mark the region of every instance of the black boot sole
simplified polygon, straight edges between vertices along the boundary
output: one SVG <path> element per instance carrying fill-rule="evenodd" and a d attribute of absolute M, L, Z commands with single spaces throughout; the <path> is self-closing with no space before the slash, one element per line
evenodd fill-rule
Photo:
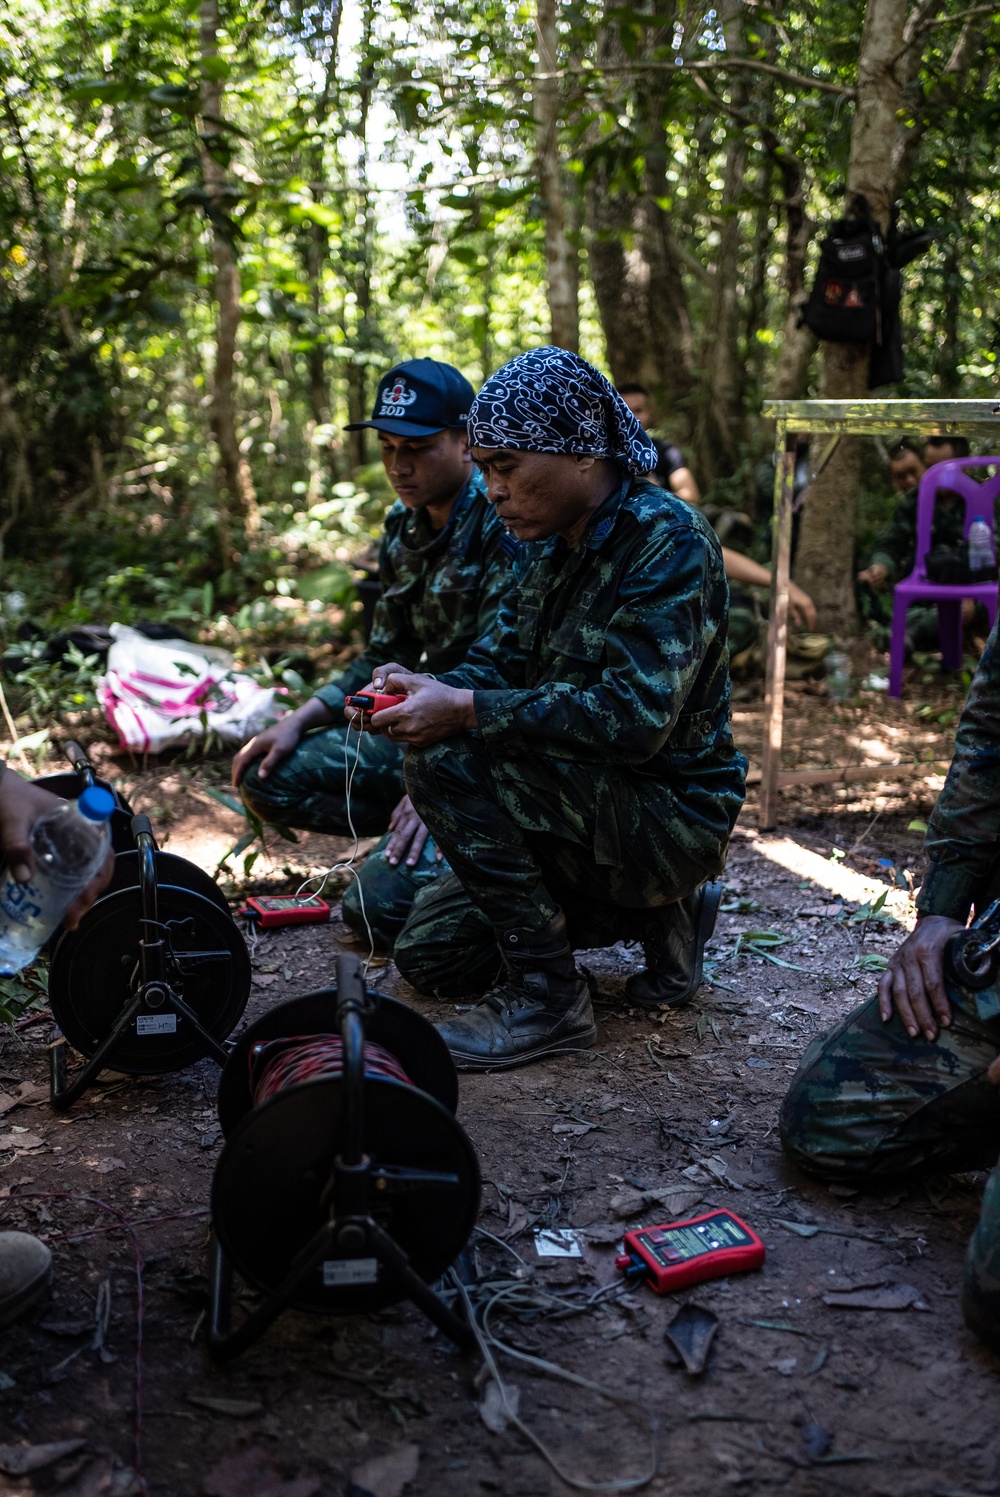
<path fill-rule="evenodd" d="M 704 953 L 705 947 L 714 930 L 723 893 L 722 885 L 715 880 L 706 885 L 699 912 L 697 934 L 697 956 L 689 984 L 680 995 L 667 999 L 645 1002 L 638 999 L 626 992 L 626 1000 L 630 1006 L 654 1013 L 664 1007 L 674 1009 L 685 1005 L 691 1001 L 703 983 Z"/>
<path fill-rule="evenodd" d="M 598 1029 L 594 1026 L 575 1035 L 570 1035 L 542 1043 L 531 1049 L 509 1057 L 485 1058 L 466 1054 L 448 1047 L 456 1068 L 459 1072 L 477 1072 L 482 1073 L 515 1068 L 551 1056 L 595 1047 Z"/>

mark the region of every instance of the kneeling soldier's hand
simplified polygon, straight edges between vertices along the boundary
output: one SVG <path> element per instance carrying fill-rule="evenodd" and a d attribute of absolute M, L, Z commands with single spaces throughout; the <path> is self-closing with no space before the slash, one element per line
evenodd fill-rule
<path fill-rule="evenodd" d="M 419 861 L 429 834 L 428 829 L 418 814 L 409 796 L 405 794 L 394 809 L 390 818 L 389 829 L 392 835 L 385 849 L 385 856 L 388 863 L 394 867 L 404 860 L 407 867 L 414 868 Z M 440 862 L 444 855 L 437 849 L 436 858 Z"/>
<path fill-rule="evenodd" d="M 376 690 L 388 694 L 404 694 L 407 699 L 405 703 L 384 710 L 368 721 L 373 728 L 398 741 L 422 747 L 476 727 L 472 690 L 451 687 L 437 681 L 433 676 L 413 673 L 394 663 L 379 667 L 373 674 L 373 685 Z"/>
<path fill-rule="evenodd" d="M 912 1039 L 921 1031 L 928 1040 L 934 1040 L 938 1032 L 938 1021 L 947 1028 L 951 1021 L 951 1010 L 944 986 L 943 954 L 948 941 L 956 932 L 964 928 L 963 923 L 944 916 L 929 915 L 924 917 L 893 955 L 878 984 L 879 1011 L 883 1021 L 890 1020 L 894 1007 Z"/>

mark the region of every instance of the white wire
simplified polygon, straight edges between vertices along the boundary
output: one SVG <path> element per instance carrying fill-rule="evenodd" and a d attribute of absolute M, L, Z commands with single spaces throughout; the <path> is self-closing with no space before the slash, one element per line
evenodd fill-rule
<path fill-rule="evenodd" d="M 579 1491 L 624 1493 L 637 1491 L 648 1485 L 655 1478 L 658 1463 L 657 1446 L 658 1421 L 654 1415 L 637 1403 L 634 1397 L 597 1383 L 556 1364 L 520 1351 L 499 1340 L 488 1327 L 489 1312 L 511 1291 L 501 1291 L 493 1295 L 484 1309 L 481 1326 L 477 1321 L 467 1289 L 453 1269 L 449 1275 L 463 1302 L 467 1319 L 487 1368 L 498 1389 L 505 1417 L 538 1452 L 559 1478 L 567 1485 Z M 636 1477 L 594 1482 L 571 1474 L 561 1465 L 546 1445 L 520 1418 L 502 1378 L 493 1353 L 493 1349 L 532 1366 L 540 1372 L 572 1383 L 609 1400 L 646 1413 L 651 1433 L 650 1463 L 645 1473 Z"/>
<path fill-rule="evenodd" d="M 352 852 L 346 861 L 336 863 L 327 869 L 304 880 L 296 891 L 296 898 L 319 879 L 319 887 L 313 891 L 317 896 L 321 894 L 329 878 L 336 873 L 346 872 L 357 881 L 361 912 L 369 942 L 369 952 L 364 964 L 363 971 L 366 978 L 375 953 L 374 937 L 365 908 L 363 886 L 357 869 L 353 866 L 358 855 L 360 839 L 353 821 L 351 802 L 354 778 L 358 767 L 363 741 L 363 713 L 356 710 L 349 720 L 344 740 L 345 802 L 348 825 L 353 841 Z M 356 731 L 358 740 L 353 765 L 349 761 L 349 738 L 352 730 Z"/>

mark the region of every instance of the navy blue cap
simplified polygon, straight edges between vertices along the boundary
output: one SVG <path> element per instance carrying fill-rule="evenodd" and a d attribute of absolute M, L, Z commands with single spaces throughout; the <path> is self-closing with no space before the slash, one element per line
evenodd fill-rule
<path fill-rule="evenodd" d="M 399 436 L 427 436 L 448 428 L 465 428 L 475 393 L 470 383 L 454 366 L 431 359 L 418 359 L 397 364 L 380 381 L 370 421 L 347 424 L 345 431 L 368 427 Z"/>

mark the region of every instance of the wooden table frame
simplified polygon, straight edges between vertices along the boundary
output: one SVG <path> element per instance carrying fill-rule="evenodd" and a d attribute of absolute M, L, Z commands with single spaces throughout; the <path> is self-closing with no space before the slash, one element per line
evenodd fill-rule
<path fill-rule="evenodd" d="M 760 829 L 771 830 L 777 822 L 777 799 L 782 783 L 796 782 L 798 772 L 780 772 L 787 645 L 788 607 L 796 440 L 801 436 L 826 435 L 835 440 L 844 435 L 883 435 L 890 431 L 902 435 L 986 435 L 1000 443 L 1000 402 L 989 400 L 883 400 L 833 401 L 812 399 L 765 402 L 761 415 L 776 421 L 775 440 L 776 475 L 772 529 L 772 569 L 759 820 Z M 832 781 L 850 778 L 847 770 L 821 772 Z"/>

